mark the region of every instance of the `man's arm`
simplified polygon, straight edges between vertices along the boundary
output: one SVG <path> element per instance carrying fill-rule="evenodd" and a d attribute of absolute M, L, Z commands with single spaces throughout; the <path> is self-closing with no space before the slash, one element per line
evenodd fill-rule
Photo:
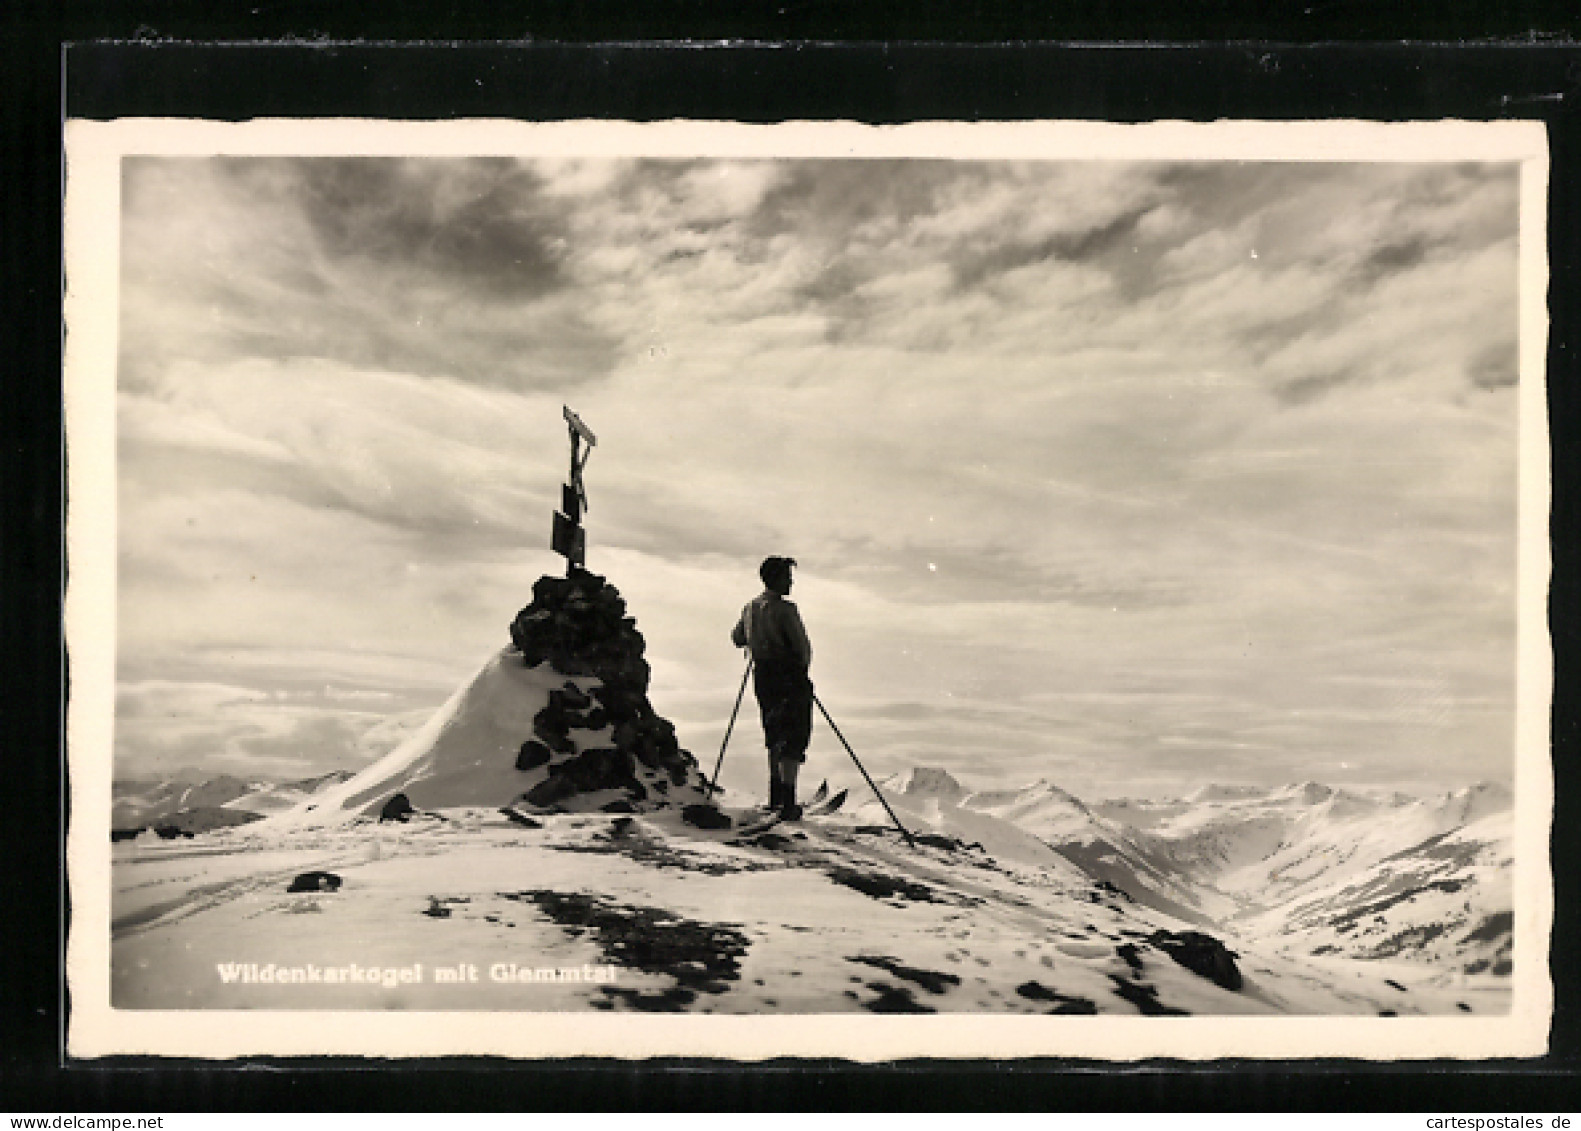
<path fill-rule="evenodd" d="M 812 656 L 812 648 L 798 609 L 793 603 L 785 602 L 783 606 L 784 610 L 783 625 L 787 640 L 792 650 L 806 667 L 810 667 Z"/>
<path fill-rule="evenodd" d="M 749 642 L 746 626 L 747 613 L 744 609 L 741 617 L 731 633 L 731 638 L 735 646 L 743 648 L 748 646 Z"/>

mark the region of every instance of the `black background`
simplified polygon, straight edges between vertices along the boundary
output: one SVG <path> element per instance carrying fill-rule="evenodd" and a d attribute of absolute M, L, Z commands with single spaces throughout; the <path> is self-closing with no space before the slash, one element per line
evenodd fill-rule
<path fill-rule="evenodd" d="M 0 844 L 0 1109 L 22 1114 L 223 1110 L 711 1109 L 1384 1110 L 1551 1113 L 1581 1109 L 1577 886 L 1576 538 L 1581 219 L 1581 52 L 1566 36 L 1581 18 L 1549 3 L 1317 3 L 1259 12 L 1223 3 L 930 4 L 926 3 L 455 3 L 21 3 L 0 13 L 0 205 L 0 507 Z M 926 119 L 1090 118 L 1115 121 L 1314 118 L 1544 120 L 1551 142 L 1549 394 L 1554 475 L 1552 625 L 1555 660 L 1555 1013 L 1551 1055 L 1536 1061 L 1387 1065 L 1354 1061 L 1097 1064 L 1079 1062 L 711 1065 L 705 1062 L 516 1064 L 509 1062 L 254 1061 L 245 1066 L 129 1059 L 72 1063 L 63 1055 L 64 813 L 61 724 L 66 681 L 60 629 L 62 474 L 60 391 L 60 127 L 63 103 L 78 118 L 167 115 L 224 119 L 275 116 L 465 117 L 777 120 L 835 118 L 881 123 Z"/>

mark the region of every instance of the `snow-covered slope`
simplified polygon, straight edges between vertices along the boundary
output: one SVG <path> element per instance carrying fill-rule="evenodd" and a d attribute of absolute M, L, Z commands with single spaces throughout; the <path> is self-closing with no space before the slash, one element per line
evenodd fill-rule
<path fill-rule="evenodd" d="M 1423 962 L 1445 969 L 1508 971 L 1512 898 L 1511 795 L 1506 788 L 1488 782 L 1424 799 L 1397 792 L 1344 790 L 1309 782 L 1270 791 L 1214 789 L 1187 801 L 1108 803 L 1102 811 L 1145 827 L 1150 840 L 1173 859 L 1183 880 L 1225 893 L 1236 905 L 1221 921 L 1239 935 L 1267 939 L 1296 952 Z"/>
<path fill-rule="evenodd" d="M 1512 920 L 1510 792 L 1490 782 L 1424 799 L 1392 791 L 1344 790 L 1310 781 L 1270 790 L 1244 786 L 1205 785 L 1185 799 L 1105 801 L 1089 805 L 1044 780 L 1020 789 L 973 792 L 941 769 L 916 768 L 885 783 L 886 798 L 914 824 L 1015 853 L 1016 860 L 1041 861 L 1050 850 L 1091 880 L 1106 882 L 1139 903 L 1199 926 L 1214 926 L 1241 939 L 1258 939 L 1292 953 L 1415 962 L 1446 970 L 1508 973 Z M 858 810 L 874 822 L 885 818 L 874 802 Z"/>
<path fill-rule="evenodd" d="M 1239 932 L 1279 941 L 1286 949 L 1315 955 L 1336 954 L 1359 958 L 1402 959 L 1472 973 L 1509 973 L 1512 948 L 1513 865 L 1511 815 L 1508 809 L 1430 836 L 1358 867 L 1354 856 L 1337 868 L 1315 871 L 1280 903 L 1236 920 L 1232 925 Z"/>
<path fill-rule="evenodd" d="M 884 796 L 910 833 L 929 833 L 957 840 L 1003 861 L 1034 866 L 1073 881 L 1083 876 L 1047 843 L 1010 821 L 991 814 L 961 807 L 957 802 L 968 793 L 947 771 L 919 766 L 883 784 Z M 872 796 L 849 805 L 850 811 L 874 828 L 890 827 L 889 816 Z"/>
<path fill-rule="evenodd" d="M 263 822 L 186 841 L 116 845 L 111 1002 L 118 1008 L 613 1010 L 761 1013 L 902 1012 L 1179 1014 L 1453 1014 L 1507 1010 L 1509 980 L 1488 975 L 1453 981 L 1426 967 L 1404 972 L 1358 961 L 1295 959 L 1254 943 L 1230 942 L 1133 902 L 1054 858 L 1045 867 L 968 848 L 906 847 L 897 834 L 839 815 L 755 835 L 692 828 L 673 807 L 640 814 L 560 813 L 523 821 L 491 809 L 455 808 L 395 825 L 362 818 L 314 829 Z M 295 878 L 313 870 L 331 874 L 323 890 L 289 891 Z"/>
<path fill-rule="evenodd" d="M 314 777 L 281 782 L 224 775 L 205 776 L 190 768 L 168 778 L 123 780 L 112 783 L 112 829 L 127 831 L 159 824 L 186 829 L 217 828 L 219 823 L 242 823 L 250 816 L 261 816 L 293 807 L 320 790 L 353 776 L 350 770 L 336 770 Z M 230 821 L 217 809 L 240 815 Z"/>
<path fill-rule="evenodd" d="M 1028 836 L 1091 878 L 1110 884 L 1137 902 L 1187 922 L 1205 924 L 1232 905 L 1211 888 L 1180 881 L 1167 854 L 1160 854 L 1145 836 L 1094 813 L 1082 801 L 1046 780 L 1020 789 L 972 792 L 942 770 L 917 768 L 883 785 L 889 801 L 921 813 L 932 829 L 968 836 L 972 826 L 1012 831 L 1024 839 Z M 881 812 L 871 802 L 863 812 L 871 820 L 881 819 Z M 1012 832 L 996 832 L 996 837 L 1010 837 Z"/>
<path fill-rule="evenodd" d="M 418 810 L 466 806 L 505 807 L 517 802 L 547 779 L 553 767 L 547 763 L 524 770 L 516 769 L 520 748 L 535 735 L 535 719 L 549 704 L 550 692 L 571 689 L 588 696 L 602 685 L 594 676 L 567 677 L 547 663 L 528 668 L 515 648 L 506 647 L 494 656 L 437 711 L 431 720 L 385 757 L 348 779 L 271 818 L 275 824 L 314 825 L 375 813 L 394 795 L 402 792 Z M 684 804 L 703 800 L 702 781 L 697 772 L 677 783 L 661 771 L 638 765 L 635 772 L 651 795 L 667 795 Z M 609 722 L 599 728 L 571 728 L 567 737 L 576 754 L 614 748 L 616 727 Z M 565 808 L 596 809 L 627 797 L 621 789 L 594 790 L 560 803 Z"/>
<path fill-rule="evenodd" d="M 279 826 L 316 825 L 377 813 L 399 793 L 416 809 L 524 804 L 536 809 L 633 811 L 658 805 L 703 803 L 706 782 L 691 755 L 677 745 L 674 727 L 655 712 L 646 696 L 648 669 L 641 656 L 644 644 L 617 591 L 600 576 L 580 571 L 565 579 L 546 577 L 534 585 L 534 600 L 512 623 L 513 643 L 494 655 L 415 733 L 359 774 L 271 818 Z"/>
<path fill-rule="evenodd" d="M 354 777 L 325 783 L 264 820 L 169 842 L 143 836 L 113 846 L 112 1003 L 119 1008 L 369 1008 L 756 1012 L 1319 1013 L 1492 1013 L 1509 1009 L 1509 795 L 1485 786 L 1426 800 L 1344 792 L 1310 782 L 1272 792 L 1213 786 L 1184 801 L 1086 803 L 1046 780 L 1018 789 L 974 792 L 945 771 L 918 767 L 880 787 L 918 843 L 903 843 L 877 798 L 859 795 L 836 815 L 753 829 L 761 813 L 706 807 L 702 772 L 649 701 L 642 639 L 613 586 L 586 571 L 541 580 L 511 627 L 512 644 L 489 659 L 422 728 Z"/>
<path fill-rule="evenodd" d="M 957 806 L 969 791 L 947 771 L 939 768 L 916 766 L 883 783 L 890 794 L 905 797 L 908 803 L 915 805 L 931 802 L 946 806 Z"/>
<path fill-rule="evenodd" d="M 122 780 L 114 783 L 112 789 L 112 829 L 126 829 L 140 827 L 185 810 L 219 807 L 251 794 L 269 789 L 272 783 L 222 774 L 193 780 L 184 775 L 167 778 Z"/>
<path fill-rule="evenodd" d="M 300 804 L 315 795 L 351 778 L 354 772 L 347 770 L 335 770 L 319 776 L 276 783 L 263 783 L 248 793 L 225 803 L 222 807 L 264 815 L 285 810 Z"/>
<path fill-rule="evenodd" d="M 514 766 L 520 745 L 533 734 L 534 716 L 547 705 L 549 691 L 564 686 L 566 678 L 544 665 L 529 670 L 509 647 L 490 658 L 422 727 L 388 754 L 349 779 L 297 805 L 274 820 L 284 823 L 307 824 L 344 819 L 378 809 L 394 794 L 404 792 L 415 807 L 424 809 L 458 805 L 506 806 L 543 777 L 542 767 L 530 780 Z"/>
<path fill-rule="evenodd" d="M 1422 802 L 1372 799 L 1411 820 L 1382 822 L 1342 796 L 1298 789 L 1190 803 L 1138 832 L 1049 785 L 976 795 L 942 772 L 914 772 L 887 782 L 885 795 L 912 832 L 935 835 L 907 848 L 875 801 L 853 800 L 850 812 L 743 834 L 757 813 L 733 811 L 734 828 L 705 831 L 688 824 L 675 804 L 635 813 L 500 810 L 529 775 L 496 767 L 556 678 L 506 652 L 490 661 L 403 751 L 319 796 L 336 819 L 306 822 L 303 810 L 182 841 L 137 840 L 115 846 L 112 994 L 118 1008 L 384 1008 L 750 1012 L 908 1012 L 1450 1014 L 1502 1012 L 1509 1008 L 1508 811 L 1412 839 L 1498 804 L 1497 792 L 1472 790 Z M 1219 925 L 1177 914 L 1146 881 L 1150 861 L 1172 837 L 1201 849 L 1206 830 L 1234 825 L 1219 804 L 1285 811 L 1290 835 L 1270 856 L 1292 881 L 1286 901 Z M 394 789 L 406 790 L 422 811 L 405 824 L 381 823 L 364 812 Z M 1372 830 L 1373 840 L 1331 869 L 1310 848 Z M 372 968 L 415 972 L 386 986 L 322 972 Z M 294 878 L 319 870 L 334 875 L 333 890 L 290 891 Z M 1250 851 L 1238 843 L 1225 856 L 1238 861 Z M 311 986 L 278 980 L 279 967 Z"/>

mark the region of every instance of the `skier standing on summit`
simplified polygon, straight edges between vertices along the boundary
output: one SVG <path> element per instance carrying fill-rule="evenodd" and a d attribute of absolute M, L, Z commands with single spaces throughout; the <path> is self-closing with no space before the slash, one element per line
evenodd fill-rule
<path fill-rule="evenodd" d="M 759 571 L 766 590 L 746 605 L 730 637 L 736 646 L 750 649 L 754 670 L 754 689 L 759 703 L 768 754 L 770 780 L 769 805 L 787 820 L 798 820 L 803 809 L 796 802 L 796 781 L 811 736 L 813 687 L 808 675 L 812 648 L 796 605 L 787 599 L 792 586 L 794 559 L 772 556 L 764 559 Z"/>

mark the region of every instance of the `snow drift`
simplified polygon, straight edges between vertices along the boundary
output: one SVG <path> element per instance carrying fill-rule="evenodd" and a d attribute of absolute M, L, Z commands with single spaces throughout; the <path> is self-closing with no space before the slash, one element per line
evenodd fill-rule
<path fill-rule="evenodd" d="M 350 779 L 270 819 L 281 824 L 314 825 L 379 814 L 399 794 L 415 809 L 519 805 L 533 810 L 636 812 L 666 805 L 702 803 L 706 782 L 692 755 L 678 746 L 673 725 L 655 711 L 647 696 L 649 669 L 643 657 L 644 643 L 617 590 L 600 576 L 578 569 L 568 578 L 543 577 L 534 585 L 534 600 L 511 622 L 512 643 L 493 656 L 410 739 Z"/>

